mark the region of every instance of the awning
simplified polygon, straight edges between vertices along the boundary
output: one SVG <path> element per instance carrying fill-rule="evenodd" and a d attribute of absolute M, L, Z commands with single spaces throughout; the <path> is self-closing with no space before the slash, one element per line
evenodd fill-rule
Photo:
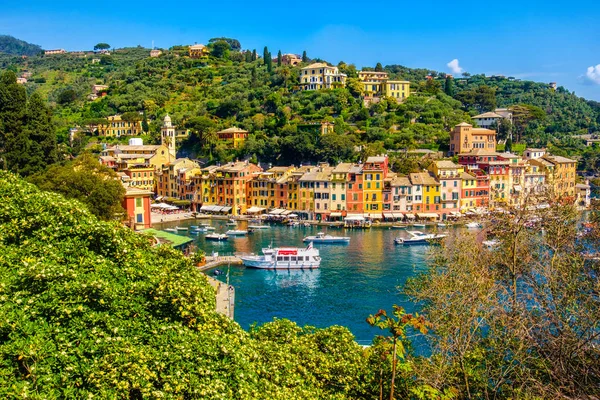
<path fill-rule="evenodd" d="M 406 218 L 410 219 L 414 219 L 416 218 L 414 214 L 410 213 L 406 213 L 405 216 Z"/>
<path fill-rule="evenodd" d="M 365 218 L 361 215 L 349 215 L 345 217 L 345 221 L 364 221 Z"/>
<path fill-rule="evenodd" d="M 269 212 L 269 215 L 278 215 L 285 211 L 286 210 L 280 209 L 274 209 Z"/>
<path fill-rule="evenodd" d="M 293 212 L 289 210 L 285 210 L 279 215 L 288 215 L 292 213 Z"/>
<path fill-rule="evenodd" d="M 403 219 L 404 217 L 405 216 L 401 213 L 394 213 L 392 214 L 395 219 Z"/>
<path fill-rule="evenodd" d="M 429 219 L 429 218 L 433 219 L 437 219 L 439 218 L 438 214 L 434 213 L 417 213 L 417 216 L 420 218 Z"/>
<path fill-rule="evenodd" d="M 369 216 L 372 219 L 383 219 L 383 215 L 382 214 L 370 213 Z"/>
<path fill-rule="evenodd" d="M 293 213 L 291 214 L 289 214 L 288 217 L 293 218 L 297 218 L 298 216 L 297 214 Z"/>
<path fill-rule="evenodd" d="M 341 217 L 342 215 L 342 213 L 340 212 L 331 212 L 330 217 Z"/>
<path fill-rule="evenodd" d="M 459 212 L 456 212 L 455 211 L 451 212 L 451 215 L 454 217 L 460 217 L 464 216 Z"/>
<path fill-rule="evenodd" d="M 199 209 L 202 211 L 212 211 L 213 207 L 213 206 L 204 205 Z"/>
<path fill-rule="evenodd" d="M 248 211 L 245 212 L 250 213 L 256 213 L 261 212 L 265 210 L 265 208 L 253 206 L 246 210 Z"/>
<path fill-rule="evenodd" d="M 223 206 L 225 207 L 221 207 L 219 210 L 215 210 L 215 211 L 224 212 L 228 212 L 233 208 L 229 206 Z"/>
<path fill-rule="evenodd" d="M 394 215 L 391 213 L 383 213 L 383 217 L 387 219 L 394 219 Z"/>
<path fill-rule="evenodd" d="M 159 201 L 163 199 L 165 197 L 161 196 L 157 196 L 155 200 Z"/>

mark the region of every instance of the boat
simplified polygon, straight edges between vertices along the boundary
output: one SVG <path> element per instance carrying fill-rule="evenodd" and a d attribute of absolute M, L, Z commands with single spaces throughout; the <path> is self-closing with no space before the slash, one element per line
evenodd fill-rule
<path fill-rule="evenodd" d="M 437 227 L 445 228 L 448 226 L 444 223 L 437 223 Z"/>
<path fill-rule="evenodd" d="M 350 237 L 337 236 L 327 235 L 322 232 L 318 232 L 316 236 L 308 236 L 303 239 L 304 242 L 323 243 L 347 243 L 350 241 Z"/>
<path fill-rule="evenodd" d="M 175 229 L 178 231 L 187 231 L 188 229 L 187 227 L 183 227 L 177 226 Z"/>
<path fill-rule="evenodd" d="M 270 229 L 270 226 L 268 225 L 249 225 L 248 228 L 253 230 Z"/>
<path fill-rule="evenodd" d="M 208 231 L 212 231 L 216 230 L 216 228 L 212 226 L 208 225 L 209 226 L 203 226 L 204 229 Z"/>
<path fill-rule="evenodd" d="M 196 225 L 190 225 L 189 228 L 191 230 L 197 230 L 199 227 Z"/>
<path fill-rule="evenodd" d="M 491 239 L 493 240 L 487 240 L 482 242 L 482 244 L 491 250 L 492 249 L 496 247 L 500 244 L 500 241 L 496 239 Z"/>
<path fill-rule="evenodd" d="M 228 239 L 228 237 L 226 234 L 212 233 L 210 234 L 205 235 L 205 239 L 207 240 L 216 241 L 224 241 Z"/>
<path fill-rule="evenodd" d="M 229 219 L 229 221 L 225 224 L 228 226 L 237 226 L 237 222 L 235 220 L 231 219 Z"/>
<path fill-rule="evenodd" d="M 465 226 L 470 229 L 475 229 L 482 228 L 482 227 L 481 223 L 477 222 L 470 222 L 465 225 Z"/>
<path fill-rule="evenodd" d="M 248 231 L 246 230 L 229 230 L 225 232 L 226 235 L 231 236 L 243 236 L 248 234 Z"/>
<path fill-rule="evenodd" d="M 165 228 L 164 231 L 171 232 L 177 232 L 177 229 L 173 228 Z"/>
<path fill-rule="evenodd" d="M 426 228 L 427 226 L 426 224 L 420 223 L 413 223 L 412 226 L 415 227 L 422 228 Z"/>
<path fill-rule="evenodd" d="M 422 232 L 418 231 L 406 231 L 411 236 L 407 238 L 401 238 L 399 237 L 394 240 L 396 244 L 410 245 L 425 244 L 430 244 L 432 241 L 441 239 L 446 237 L 448 235 L 442 234 L 426 234 Z"/>
<path fill-rule="evenodd" d="M 288 226 L 295 227 L 300 225 L 301 224 L 297 221 L 293 220 L 287 223 Z"/>
<path fill-rule="evenodd" d="M 314 248 L 312 242 L 305 248 L 284 247 L 278 248 L 270 248 L 263 249 L 263 255 L 253 255 L 240 257 L 244 265 L 251 268 L 268 269 L 310 269 L 319 267 L 321 259 L 319 254 L 319 250 Z"/>
<path fill-rule="evenodd" d="M 394 225 L 390 228 L 396 229 L 400 229 L 404 230 L 408 228 L 407 227 L 406 225 Z"/>
<path fill-rule="evenodd" d="M 309 227 L 312 225 L 308 222 L 306 222 L 302 225 L 305 227 Z"/>

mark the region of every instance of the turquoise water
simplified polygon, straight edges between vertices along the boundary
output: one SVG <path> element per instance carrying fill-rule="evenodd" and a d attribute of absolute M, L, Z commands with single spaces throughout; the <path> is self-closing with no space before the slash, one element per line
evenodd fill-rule
<path fill-rule="evenodd" d="M 332 325 L 342 325 L 349 328 L 359 343 L 370 343 L 374 336 L 382 332 L 378 329 L 370 327 L 365 321 L 367 317 L 382 308 L 390 311 L 394 303 L 400 305 L 413 313 L 416 307 L 398 291 L 408 278 L 423 270 L 429 250 L 429 246 L 398 246 L 392 240 L 397 236 L 408 236 L 404 231 L 394 229 L 348 230 L 336 228 L 274 226 L 270 229 L 257 231 L 245 237 L 230 238 L 227 242 L 213 242 L 204 240 L 204 234 L 199 234 L 195 240 L 196 245 L 210 255 L 213 251 L 225 255 L 236 253 L 258 253 L 272 242 L 274 246 L 304 246 L 302 239 L 309 234 L 313 235 L 322 230 L 331 234 L 351 237 L 350 244 L 328 244 L 314 245 L 319 248 L 322 260 L 320 269 L 312 270 L 285 271 L 259 270 L 236 266 L 230 266 L 230 283 L 236 289 L 235 308 L 235 320 L 246 329 L 255 322 L 260 324 L 276 318 L 287 318 L 301 325 L 324 327 Z M 210 223 L 217 228 L 216 232 L 226 232 L 225 221 L 214 221 Z M 243 221 L 237 224 L 240 229 L 245 229 L 248 225 Z M 178 223 L 182 226 L 196 225 L 201 222 Z M 223 281 L 227 279 L 226 274 L 215 277 Z M 227 271 L 227 266 L 218 268 Z"/>

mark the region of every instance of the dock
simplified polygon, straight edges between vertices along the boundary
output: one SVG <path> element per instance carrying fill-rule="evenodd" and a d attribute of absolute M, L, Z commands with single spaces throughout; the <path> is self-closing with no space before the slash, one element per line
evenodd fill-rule
<path fill-rule="evenodd" d="M 227 265 L 244 265 L 240 257 L 234 256 L 215 256 L 217 257 L 210 256 L 206 256 L 206 264 L 198 268 L 203 272 L 220 266 Z"/>

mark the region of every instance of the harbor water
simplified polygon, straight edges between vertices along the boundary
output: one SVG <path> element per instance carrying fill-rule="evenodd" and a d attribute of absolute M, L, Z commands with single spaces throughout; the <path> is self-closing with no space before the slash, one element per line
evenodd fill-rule
<path fill-rule="evenodd" d="M 270 229 L 257 230 L 247 236 L 231 237 L 225 242 L 205 241 L 204 234 L 192 235 L 187 232 L 177 232 L 195 238 L 195 244 L 209 255 L 216 253 L 223 255 L 250 253 L 260 254 L 261 249 L 270 245 L 299 247 L 307 245 L 301 241 L 304 237 L 322 231 L 332 235 L 351 236 L 349 244 L 317 244 L 322 259 L 320 268 L 312 270 L 263 270 L 247 268 L 242 266 L 218 267 L 224 273 L 215 277 L 226 282 L 229 269 L 229 283 L 235 287 L 235 319 L 245 330 L 255 323 L 261 324 L 277 318 L 288 318 L 301 326 L 308 325 L 322 328 L 333 325 L 341 325 L 350 329 L 360 344 L 369 344 L 376 335 L 384 333 L 368 325 L 365 320 L 380 309 L 391 311 L 392 305 L 397 304 L 411 312 L 415 312 L 415 306 L 401 293 L 401 289 L 408 278 L 424 270 L 430 250 L 429 246 L 405 246 L 393 244 L 396 236 L 409 236 L 405 231 L 385 228 L 374 228 L 367 230 L 350 230 L 336 228 L 272 225 Z M 211 220 L 211 225 L 217 228 L 214 232 L 223 233 L 229 229 L 247 229 L 247 221 L 238 222 L 237 228 L 225 225 L 226 221 Z M 201 221 L 179 222 L 179 226 L 197 225 Z"/>

